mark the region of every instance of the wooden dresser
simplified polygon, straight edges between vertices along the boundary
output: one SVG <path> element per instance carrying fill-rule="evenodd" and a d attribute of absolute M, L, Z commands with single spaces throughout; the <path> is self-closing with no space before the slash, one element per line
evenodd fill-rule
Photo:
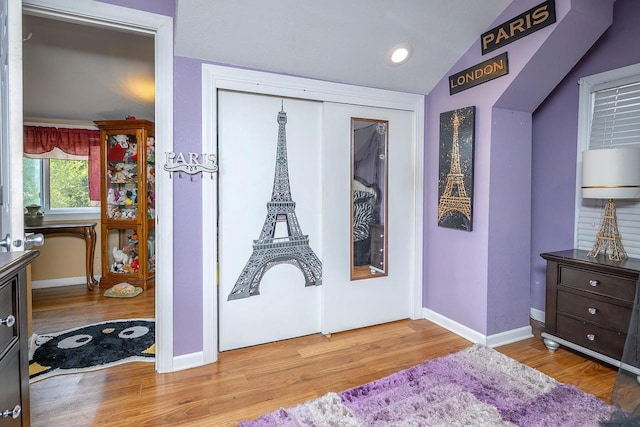
<path fill-rule="evenodd" d="M 616 366 L 620 365 L 631 317 L 636 291 L 636 286 L 640 273 L 640 260 L 632 259 L 616 262 L 602 255 L 591 259 L 583 249 L 540 254 L 547 261 L 546 280 L 546 302 L 545 327 L 542 335 L 545 344 L 550 351 L 554 351 L 562 345 Z"/>
<path fill-rule="evenodd" d="M 39 252 L 35 251 L 0 253 L 0 426 L 30 426 L 29 393 L 28 343 L 29 339 L 27 331 L 27 301 L 26 266 L 38 256 Z"/>

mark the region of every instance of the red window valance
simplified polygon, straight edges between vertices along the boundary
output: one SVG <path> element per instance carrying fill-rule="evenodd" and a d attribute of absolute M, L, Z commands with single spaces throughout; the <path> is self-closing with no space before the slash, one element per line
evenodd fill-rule
<path fill-rule="evenodd" d="M 99 130 L 71 128 L 61 128 L 42 126 L 24 126 L 23 147 L 24 154 L 32 154 L 41 155 L 52 152 L 56 148 L 70 155 L 83 156 L 87 156 L 89 163 L 89 192 L 91 201 L 100 200 L 100 134 Z M 52 154 L 51 158 L 56 158 Z"/>

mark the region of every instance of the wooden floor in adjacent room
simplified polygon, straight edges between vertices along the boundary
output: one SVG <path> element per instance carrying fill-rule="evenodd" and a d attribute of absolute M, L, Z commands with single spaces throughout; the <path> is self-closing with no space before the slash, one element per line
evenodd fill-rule
<path fill-rule="evenodd" d="M 131 363 L 83 374 L 63 375 L 42 380 L 31 385 L 31 420 L 33 426 L 232 426 L 244 419 L 250 419 L 282 407 L 287 407 L 332 391 L 341 391 L 380 378 L 429 359 L 449 354 L 470 346 L 470 342 L 426 320 L 405 320 L 363 329 L 335 334 L 328 338 L 318 334 L 250 348 L 224 352 L 215 364 L 168 374 L 156 374 L 152 363 Z M 99 289 L 92 292 L 81 286 L 33 290 L 33 333 L 53 332 L 104 320 L 154 317 L 154 290 L 149 290 L 132 299 L 104 298 Z M 534 322 L 535 338 L 496 348 L 501 352 L 565 383 L 572 384 L 608 402 L 617 369 L 562 348 L 552 355 L 544 346 L 540 337 L 540 327 Z"/>

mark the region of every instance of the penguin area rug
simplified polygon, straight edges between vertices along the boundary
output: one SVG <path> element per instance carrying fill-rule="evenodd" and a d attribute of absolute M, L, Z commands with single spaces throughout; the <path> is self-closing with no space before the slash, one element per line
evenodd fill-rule
<path fill-rule="evenodd" d="M 252 421 L 244 421 L 238 425 L 245 427 L 280 426 L 509 426 L 597 426 L 610 419 L 613 408 L 594 396 L 585 393 L 573 386 L 560 383 L 546 375 L 485 346 L 475 346 L 441 358 L 431 360 L 381 379 L 340 393 L 329 393 L 321 397 L 290 408 L 277 410 Z"/>
<path fill-rule="evenodd" d="M 56 333 L 41 335 L 33 335 L 30 340 L 29 351 L 29 374 L 31 383 L 56 375 L 71 373 L 77 373 L 100 369 L 128 362 L 140 361 L 155 362 L 155 321 L 151 319 L 127 319 L 101 322 Z"/>

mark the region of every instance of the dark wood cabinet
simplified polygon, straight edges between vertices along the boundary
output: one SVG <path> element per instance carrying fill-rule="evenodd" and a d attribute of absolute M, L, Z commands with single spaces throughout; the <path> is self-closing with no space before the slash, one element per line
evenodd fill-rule
<path fill-rule="evenodd" d="M 545 330 L 542 336 L 548 349 L 554 352 L 560 344 L 616 366 L 620 366 L 631 318 L 636 292 L 636 286 L 640 273 L 640 260 L 632 259 L 616 262 L 602 255 L 596 258 L 587 257 L 587 252 L 579 249 L 540 254 L 547 261 L 546 282 Z"/>
<path fill-rule="evenodd" d="M 28 336 L 27 327 L 28 318 L 27 303 L 26 266 L 33 261 L 39 253 L 36 251 L 0 253 L 0 426 L 30 426 L 29 397 Z"/>

